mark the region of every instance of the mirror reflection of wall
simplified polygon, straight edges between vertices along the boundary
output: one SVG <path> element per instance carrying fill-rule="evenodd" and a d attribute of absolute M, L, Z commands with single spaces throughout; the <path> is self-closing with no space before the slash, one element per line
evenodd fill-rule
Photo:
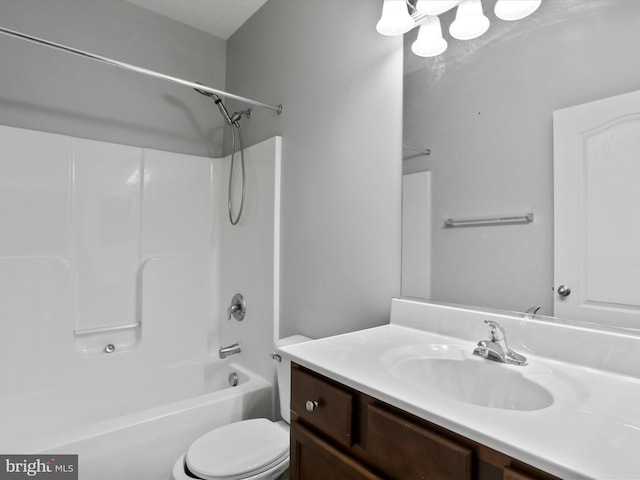
<path fill-rule="evenodd" d="M 503 22 L 493 15 L 493 1 L 484 0 L 484 11 L 491 21 L 491 27 L 485 35 L 475 40 L 464 42 L 448 38 L 446 32 L 454 15 L 446 14 L 440 17 L 450 48 L 442 55 L 432 58 L 417 58 L 408 48 L 415 38 L 415 31 L 405 36 L 404 144 L 431 149 L 431 156 L 409 156 L 403 163 L 404 174 L 428 170 L 432 176 L 431 265 L 431 299 L 440 301 L 525 312 L 531 305 L 543 305 L 540 314 L 553 315 L 553 111 L 560 109 L 640 89 L 640 64 L 637 60 L 640 37 L 640 0 L 544 0 L 536 14 L 517 22 Z M 445 229 L 442 222 L 449 217 L 476 217 L 526 214 L 535 213 L 534 223 L 503 226 Z"/>
<path fill-rule="evenodd" d="M 402 267 L 401 290 L 403 296 L 422 298 L 431 298 L 431 292 L 431 172 L 425 171 L 403 175 L 402 190 Z"/>

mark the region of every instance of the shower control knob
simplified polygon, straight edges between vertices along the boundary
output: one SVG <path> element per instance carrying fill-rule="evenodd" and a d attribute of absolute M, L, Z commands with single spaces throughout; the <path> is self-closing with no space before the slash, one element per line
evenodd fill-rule
<path fill-rule="evenodd" d="M 319 403 L 316 401 L 312 401 L 310 400 L 306 402 L 305 407 L 308 412 L 312 412 L 319 407 Z"/>
<path fill-rule="evenodd" d="M 241 293 L 236 293 L 233 297 L 230 305 L 227 310 L 228 316 L 228 320 L 231 320 L 232 317 L 238 321 L 242 321 L 245 317 L 247 308 L 245 300 Z"/>
<path fill-rule="evenodd" d="M 567 286 L 563 285 L 560 285 L 557 289 L 557 294 L 562 297 L 566 297 L 570 295 L 571 293 L 571 288 Z"/>

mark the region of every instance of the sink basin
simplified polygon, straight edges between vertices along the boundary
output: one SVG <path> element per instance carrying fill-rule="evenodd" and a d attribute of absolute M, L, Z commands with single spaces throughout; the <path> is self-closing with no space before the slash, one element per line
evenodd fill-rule
<path fill-rule="evenodd" d="M 452 348 L 448 346 L 432 346 L 426 351 L 418 352 L 404 349 L 404 354 L 395 355 L 389 366 L 395 377 L 418 388 L 462 402 L 491 408 L 524 411 L 541 410 L 554 404 L 554 398 L 550 391 L 534 380 L 536 376 L 545 375 L 534 367 L 507 365 L 473 356 L 464 350 Z"/>

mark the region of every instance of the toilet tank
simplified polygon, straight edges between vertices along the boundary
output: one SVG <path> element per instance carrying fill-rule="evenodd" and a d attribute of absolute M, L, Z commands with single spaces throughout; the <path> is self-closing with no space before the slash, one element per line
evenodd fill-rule
<path fill-rule="evenodd" d="M 276 365 L 277 383 L 280 402 L 280 410 L 282 419 L 289 423 L 290 423 L 290 401 L 291 381 L 290 372 L 291 362 L 281 356 L 281 360 Z M 300 335 L 293 335 L 279 340 L 275 344 L 276 353 L 280 354 L 280 349 L 286 346 L 306 342 L 313 339 Z"/>

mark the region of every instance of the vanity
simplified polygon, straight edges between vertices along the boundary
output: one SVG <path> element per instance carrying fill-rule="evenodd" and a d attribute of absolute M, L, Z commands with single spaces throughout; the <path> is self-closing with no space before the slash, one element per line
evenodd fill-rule
<path fill-rule="evenodd" d="M 640 381 L 635 370 L 640 363 L 639 338 L 617 333 L 600 332 L 570 325 L 557 325 L 524 317 L 394 298 L 390 324 L 379 327 L 286 347 L 282 354 L 294 362 L 291 374 L 291 480 L 338 479 L 396 479 L 463 480 L 640 479 L 640 411 Z M 486 319 L 503 326 L 511 348 L 527 357 L 527 365 L 510 365 L 472 355 L 477 344 L 488 336 Z"/>
<path fill-rule="evenodd" d="M 292 374 L 291 478 L 308 480 L 321 479 L 345 480 L 350 479 L 375 480 L 391 479 L 470 480 L 549 480 L 557 478 L 476 442 L 403 411 L 363 393 L 330 380 L 298 365 L 293 365 Z M 319 400 L 305 400 L 312 397 Z"/>

